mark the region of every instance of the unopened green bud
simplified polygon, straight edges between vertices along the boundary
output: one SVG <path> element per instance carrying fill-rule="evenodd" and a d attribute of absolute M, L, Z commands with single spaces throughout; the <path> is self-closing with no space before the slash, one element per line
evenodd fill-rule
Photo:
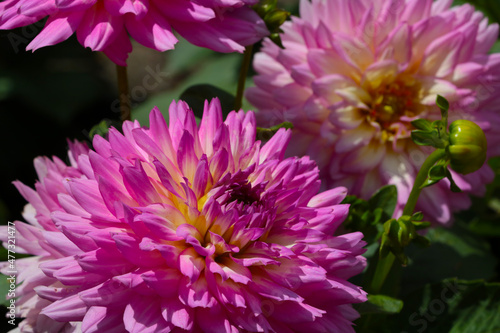
<path fill-rule="evenodd" d="M 420 244 L 428 244 L 428 240 L 418 234 L 416 230 L 429 226 L 429 222 L 419 222 L 423 218 L 423 214 L 417 212 L 413 216 L 405 215 L 402 216 L 398 219 L 390 219 L 384 223 L 384 231 L 382 235 L 381 245 L 379 250 L 379 254 L 381 258 L 385 257 L 389 252 L 389 251 L 393 253 L 403 265 L 406 265 L 408 260 L 404 252 L 404 248 L 408 246 L 412 241 L 416 241 Z"/>
<path fill-rule="evenodd" d="M 468 120 L 456 120 L 450 124 L 449 131 L 450 133 L 449 138 L 450 144 L 447 148 L 450 159 L 450 167 L 455 171 L 462 174 L 467 174 L 478 170 L 483 165 L 486 160 L 487 143 L 485 135 L 481 128 L 473 122 Z"/>
<path fill-rule="evenodd" d="M 269 31 L 274 32 L 278 32 L 281 25 L 287 20 L 290 15 L 291 14 L 287 11 L 279 9 L 275 9 L 265 14 L 264 18 L 263 18 Z"/>
<path fill-rule="evenodd" d="M 273 10 L 276 9 L 277 4 L 277 0 L 262 0 L 257 3 L 257 4 L 253 6 L 253 8 L 259 15 L 262 18 L 268 13 Z"/>

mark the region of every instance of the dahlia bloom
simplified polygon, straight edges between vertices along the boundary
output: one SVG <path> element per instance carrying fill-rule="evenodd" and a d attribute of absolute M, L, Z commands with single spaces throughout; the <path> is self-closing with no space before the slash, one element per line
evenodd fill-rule
<path fill-rule="evenodd" d="M 49 0 L 45 1 L 31 0 L 6 0 L 0 3 L 0 29 L 11 29 L 32 24 L 48 16 L 45 27 L 27 47 L 28 50 L 35 50 L 42 47 L 56 44 L 68 39 L 75 31 L 78 40 L 84 47 L 88 47 L 95 51 L 102 51 L 115 63 L 125 66 L 128 55 L 132 50 L 129 35 L 144 46 L 160 51 L 173 49 L 177 39 L 172 32 L 172 28 L 191 43 L 220 52 L 243 52 L 244 46 L 253 44 L 269 33 L 265 24 L 253 10 L 246 5 L 255 4 L 259 0 L 236 0 L 228 1 L 208 0 L 202 1 L 180 0 L 105 0 Z"/>
<path fill-rule="evenodd" d="M 263 126 L 289 121 L 296 126 L 288 154 L 301 156 L 307 154 L 317 161 L 325 187 L 346 186 L 351 193 L 366 198 L 382 185 L 393 184 L 397 186 L 399 204 L 394 216 L 398 217 L 408 197 L 416 174 L 429 152 L 413 143 L 410 137 L 411 121 L 418 118 L 440 119 L 440 111 L 435 105 L 436 95 L 440 94 L 449 100 L 451 107 L 449 115 L 451 121 L 462 118 L 476 122 L 487 134 L 489 155 L 498 155 L 500 151 L 500 121 L 498 85 L 500 78 L 500 54 L 486 54 L 498 37 L 498 24 L 488 25 L 486 18 L 469 5 L 450 8 L 452 0 L 382 0 L 378 1 L 360 0 L 313 1 L 302 0 L 300 4 L 300 18 L 295 17 L 284 25 L 282 38 L 285 49 L 280 49 L 267 39 L 254 61 L 256 87 L 248 89 L 246 97 L 260 110 L 256 117 Z M 449 183 L 443 182 L 423 191 L 416 209 L 425 212 L 426 218 L 441 223 L 451 223 L 451 211 L 468 208 L 471 199 L 465 194 L 450 193 Z M 463 176 L 452 173 L 459 187 L 466 192 L 476 195 L 484 194 L 485 184 L 493 179 L 493 173 L 487 165 L 474 174 Z"/>
<path fill-rule="evenodd" d="M 112 128 L 107 139 L 97 136 L 93 140 L 94 151 L 79 143 L 70 143 L 69 167 L 57 158 L 36 158 L 35 165 L 39 178 L 34 190 L 18 182 L 14 183 L 29 203 L 24 215 L 28 223 L 16 222 L 18 248 L 37 256 L 17 260 L 21 295 L 17 302 L 22 317 L 28 317 L 21 324 L 21 330 L 85 332 L 353 332 L 352 321 L 358 316 L 350 304 L 366 301 L 365 291 L 346 281 L 365 267 L 362 233 L 332 236 L 346 215 L 349 207 L 340 203 L 346 194 L 345 188 L 336 188 L 316 195 L 320 185 L 316 164 L 307 157 L 282 158 L 291 133 L 282 129 L 264 145 L 255 140 L 256 129 L 254 113 L 231 112 L 224 123 L 218 99 L 205 104 L 204 116 L 198 130 L 193 113 L 183 101 L 170 106 L 170 126 L 156 108 L 150 114 L 150 129 L 142 127 L 136 122 L 124 122 L 123 134 Z"/>

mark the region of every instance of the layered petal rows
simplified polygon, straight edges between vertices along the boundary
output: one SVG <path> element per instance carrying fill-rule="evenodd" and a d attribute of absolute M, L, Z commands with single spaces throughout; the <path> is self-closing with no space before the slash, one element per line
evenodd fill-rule
<path fill-rule="evenodd" d="M 307 154 L 317 161 L 325 188 L 344 185 L 354 194 L 367 198 L 377 189 L 386 184 L 395 184 L 398 189 L 398 217 L 407 199 L 416 174 L 429 152 L 414 144 L 410 139 L 411 121 L 418 118 L 439 119 L 440 113 L 434 102 L 439 93 L 451 102 L 450 121 L 461 119 L 473 120 L 487 133 L 489 156 L 500 154 L 500 134 L 492 129 L 500 125 L 498 85 L 500 81 L 500 54 L 487 54 L 498 36 L 498 24 L 489 24 L 486 17 L 469 5 L 450 7 L 453 0 L 383 0 L 379 1 L 357 0 L 302 0 L 300 4 L 300 18 L 295 17 L 284 25 L 282 38 L 285 49 L 280 49 L 269 40 L 265 40 L 263 48 L 255 57 L 254 66 L 258 74 L 255 78 L 256 87 L 247 90 L 247 98 L 261 110 L 256 117 L 265 126 L 291 120 L 295 128 L 288 154 L 301 156 Z M 446 181 L 422 192 L 417 209 L 425 212 L 428 219 L 442 223 L 451 223 L 451 211 L 466 208 L 471 204 L 467 195 L 451 193 Z M 479 171 L 467 176 L 453 175 L 462 191 L 476 195 L 484 194 L 484 185 L 493 179 L 493 173 L 487 165 Z"/>
<path fill-rule="evenodd" d="M 75 33 L 80 44 L 95 51 L 102 51 L 115 63 L 125 66 L 128 55 L 132 50 L 129 35 L 144 46 L 160 51 L 172 50 L 178 39 L 172 33 L 172 28 L 193 44 L 220 52 L 243 52 L 244 46 L 253 44 L 269 33 L 265 24 L 253 10 L 248 7 L 258 0 L 243 0 L 225 1 L 211 0 L 201 1 L 179 0 L 38 0 L 7 0 L 0 3 L 0 29 L 11 29 L 32 24 L 48 16 L 45 26 L 27 47 L 28 51 L 62 42 Z"/>
<path fill-rule="evenodd" d="M 254 113 L 232 112 L 223 123 L 218 99 L 206 104 L 203 118 L 198 129 L 193 113 L 184 102 L 171 103 L 168 126 L 157 108 L 150 113 L 150 128 L 141 127 L 137 122 L 124 122 L 123 133 L 111 128 L 107 140 L 97 135 L 93 141 L 94 151 L 79 143 L 70 143 L 69 166 L 57 158 L 37 157 L 35 164 L 39 179 L 34 190 L 16 181 L 17 188 L 29 202 L 24 213 L 26 222 L 15 221 L 18 249 L 36 256 L 17 260 L 19 275 L 18 301 L 19 315 L 28 318 L 21 323 L 21 331 L 80 332 L 352 332 L 352 320 L 358 316 L 350 304 L 367 300 L 364 291 L 346 280 L 362 271 L 365 265 L 362 233 L 332 235 L 346 216 L 348 207 L 340 203 L 347 193 L 345 188 L 335 188 L 316 195 L 320 185 L 316 164 L 307 157 L 282 158 L 291 133 L 282 129 L 265 144 L 255 141 L 256 129 Z"/>

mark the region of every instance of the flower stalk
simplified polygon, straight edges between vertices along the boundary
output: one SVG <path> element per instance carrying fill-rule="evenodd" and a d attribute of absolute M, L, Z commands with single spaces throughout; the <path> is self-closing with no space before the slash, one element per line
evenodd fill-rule
<path fill-rule="evenodd" d="M 128 80 L 127 67 L 125 66 L 116 65 L 117 75 L 118 90 L 119 94 L 120 107 L 121 121 L 131 120 L 131 104 L 129 90 Z"/>
<path fill-rule="evenodd" d="M 402 216 L 398 219 L 391 219 L 384 223 L 384 231 L 381 242 L 378 261 L 373 278 L 370 283 L 369 291 L 375 294 L 379 293 L 396 257 L 403 265 L 407 265 L 407 258 L 404 253 L 404 248 L 414 241 L 428 245 L 428 240 L 418 234 L 416 230 L 430 226 L 429 222 L 420 222 L 423 217 L 422 213 L 413 213 L 420 194 L 423 188 L 435 184 L 444 178 L 448 178 L 453 192 L 461 191 L 452 179 L 448 166 L 458 173 L 465 174 L 476 171 L 482 166 L 486 159 L 486 149 L 487 145 L 484 133 L 479 126 L 469 120 L 457 120 L 452 123 L 447 132 L 449 102 L 439 94 L 435 102 L 441 111 L 442 118 L 433 122 L 423 119 L 417 119 L 411 123 L 416 129 L 411 134 L 413 141 L 420 145 L 432 146 L 437 149 L 429 155 L 421 167 L 416 177 L 408 199 L 403 209 Z"/>
<path fill-rule="evenodd" d="M 245 87 L 245 83 L 249 67 L 250 67 L 252 57 L 252 53 L 253 45 L 250 45 L 245 48 L 243 61 L 241 66 L 238 83 L 235 101 L 234 106 L 234 110 L 240 110 L 242 106 L 243 95 Z"/>
<path fill-rule="evenodd" d="M 441 159 L 446 156 L 446 151 L 443 149 L 437 149 L 426 159 L 419 171 L 416 178 L 408 200 L 403 210 L 403 216 L 407 216 L 412 215 L 422 189 L 422 186 L 426 180 L 430 169 Z M 374 294 L 378 294 L 382 287 L 393 264 L 396 257 L 392 252 L 388 252 L 387 255 L 380 257 L 375 270 L 374 276 L 369 287 L 369 291 Z"/>

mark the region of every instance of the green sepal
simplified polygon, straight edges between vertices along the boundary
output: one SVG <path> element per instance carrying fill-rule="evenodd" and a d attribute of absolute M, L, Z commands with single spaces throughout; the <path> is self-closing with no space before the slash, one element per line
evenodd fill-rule
<path fill-rule="evenodd" d="M 286 20 L 290 17 L 291 13 L 285 10 L 277 8 L 277 0 L 263 0 L 258 3 L 252 7 L 257 14 L 262 18 L 265 23 L 267 28 L 270 32 L 269 39 L 278 46 L 283 49 L 284 47 L 279 33 L 283 33 L 280 27 Z"/>
<path fill-rule="evenodd" d="M 454 180 L 453 181 L 452 175 L 448 168 L 446 168 L 446 176 L 450 182 L 450 187 L 451 191 L 455 193 L 459 193 L 463 191 L 457 186 L 457 185 Z"/>
<path fill-rule="evenodd" d="M 413 130 L 411 133 L 411 137 L 414 142 L 418 145 L 427 146 L 432 146 L 436 148 L 446 148 L 446 142 L 443 138 L 438 129 L 435 128 L 431 130 Z"/>
<path fill-rule="evenodd" d="M 411 216 L 407 215 L 403 215 L 398 219 L 390 219 L 384 223 L 384 230 L 381 243 L 379 250 L 379 257 L 384 258 L 390 250 L 403 265 L 407 265 L 408 259 L 403 251 L 413 240 L 421 244 L 426 244 L 429 242 L 417 233 L 417 229 L 422 229 L 431 225 L 429 222 L 419 222 L 423 219 L 423 215 L 420 211 Z"/>
<path fill-rule="evenodd" d="M 261 18 L 264 18 L 266 14 L 276 8 L 277 4 L 277 0 L 262 0 L 252 7 L 257 13 Z"/>
<path fill-rule="evenodd" d="M 422 247 L 429 247 L 431 243 L 430 240 L 423 236 L 419 235 L 416 236 L 413 241 L 418 245 Z"/>
<path fill-rule="evenodd" d="M 414 226 L 416 230 L 421 230 L 430 227 L 431 223 L 427 221 L 412 221 L 412 223 Z"/>
<path fill-rule="evenodd" d="M 429 169 L 428 176 L 424 183 L 419 187 L 422 188 L 430 186 L 438 182 L 447 176 L 448 171 L 445 164 L 440 161 L 440 162 Z"/>
<path fill-rule="evenodd" d="M 282 49 L 284 49 L 285 48 L 283 44 L 282 43 L 281 37 L 279 33 L 271 33 L 268 37 L 272 42 Z"/>
<path fill-rule="evenodd" d="M 411 220 L 414 221 L 420 221 L 422 220 L 424 216 L 422 212 L 418 211 L 419 212 L 416 212 L 412 215 Z"/>
<path fill-rule="evenodd" d="M 401 264 L 404 267 L 408 265 L 408 259 L 404 252 L 404 249 L 401 247 L 396 247 L 391 250 L 393 250 L 392 252 L 399 261 Z"/>
<path fill-rule="evenodd" d="M 381 244 L 379 250 L 379 256 L 380 258 L 384 258 L 388 255 L 391 250 L 390 242 L 388 238 L 387 234 L 384 233 L 382 236 Z"/>
<path fill-rule="evenodd" d="M 280 9 L 275 9 L 273 10 L 268 12 L 263 18 L 265 22 L 268 29 L 273 33 L 277 32 L 279 31 L 281 26 L 289 17 L 291 15 L 290 12 Z"/>
<path fill-rule="evenodd" d="M 431 131 L 433 130 L 432 123 L 426 119 L 421 118 L 413 121 L 411 123 L 416 129 L 421 130 L 427 131 Z"/>

